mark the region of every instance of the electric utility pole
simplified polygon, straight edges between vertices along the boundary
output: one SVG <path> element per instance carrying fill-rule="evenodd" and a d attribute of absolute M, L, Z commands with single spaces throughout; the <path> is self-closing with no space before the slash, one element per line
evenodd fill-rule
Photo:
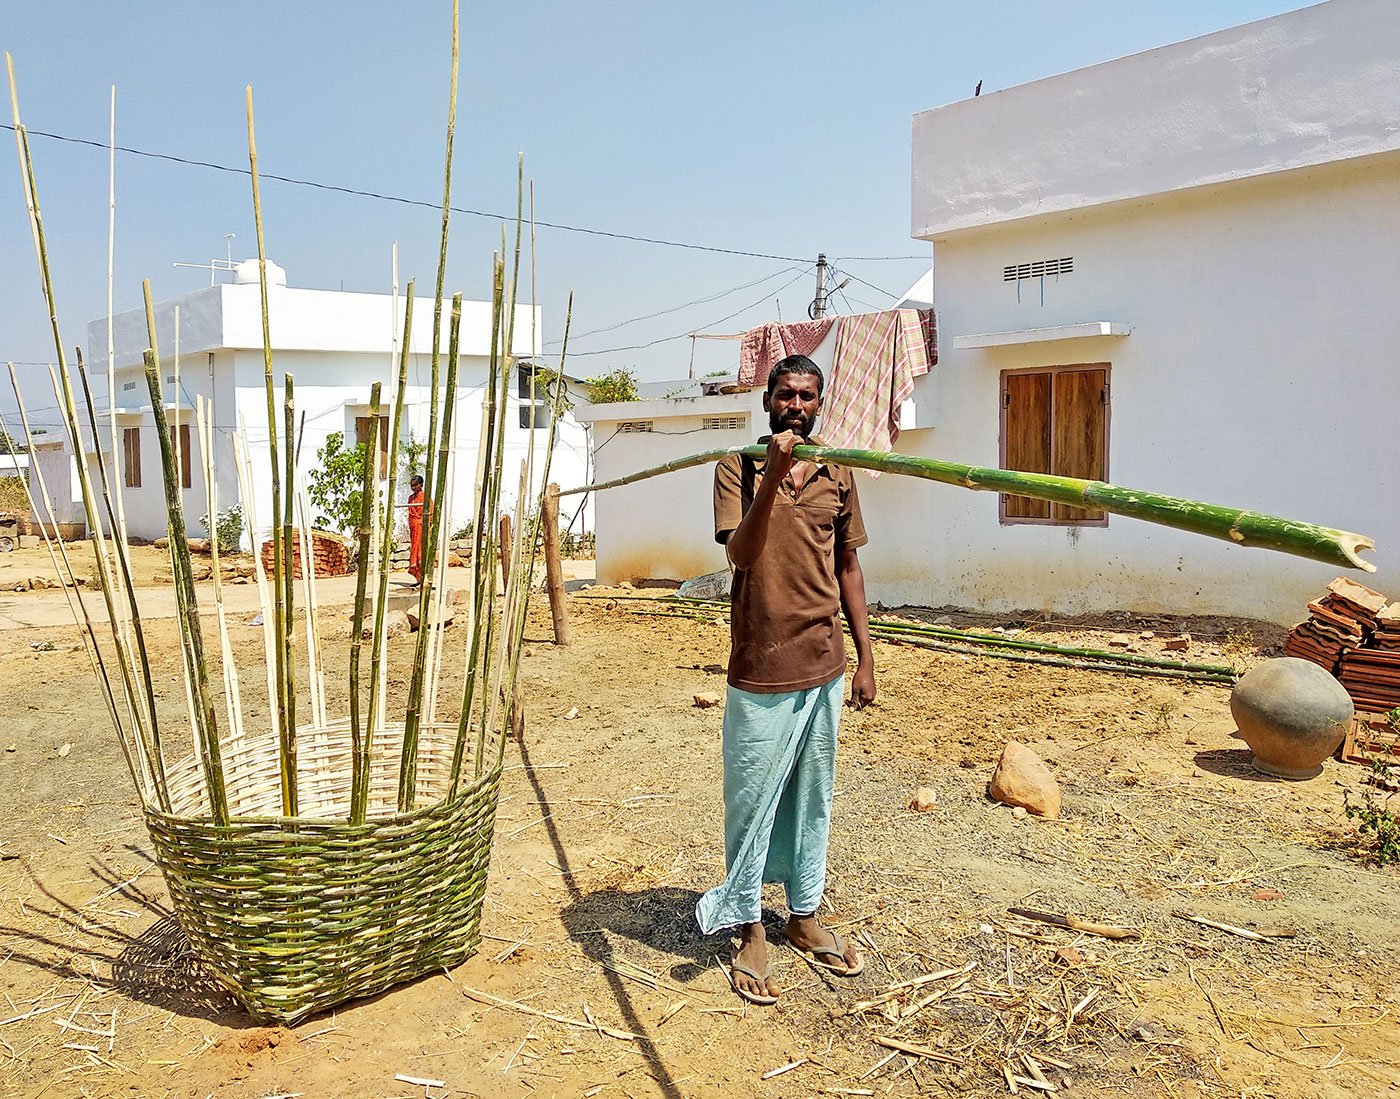
<path fill-rule="evenodd" d="M 809 308 L 809 317 L 814 320 L 824 318 L 827 298 L 826 287 L 827 259 L 825 253 L 819 253 L 816 266 L 816 295 Z"/>

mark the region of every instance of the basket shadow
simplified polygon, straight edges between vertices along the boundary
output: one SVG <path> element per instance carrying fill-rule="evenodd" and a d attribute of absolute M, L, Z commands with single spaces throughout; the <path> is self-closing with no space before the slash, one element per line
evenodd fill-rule
<path fill-rule="evenodd" d="M 97 978 L 98 983 L 142 1004 L 237 1029 L 256 1025 L 240 1008 L 235 998 L 204 971 L 194 956 L 175 917 L 161 897 L 145 889 L 138 880 L 155 869 L 150 853 L 126 844 L 127 853 L 148 863 L 147 870 L 121 881 L 106 865 L 92 859 L 89 872 L 108 889 L 90 900 L 77 905 L 58 896 L 26 864 L 25 873 L 46 903 L 27 902 L 24 909 L 29 918 L 24 925 L 0 925 L 0 937 L 16 945 L 7 945 L 7 961 L 49 972 L 62 979 L 93 981 L 94 975 L 75 966 L 74 957 L 107 963 L 108 973 Z M 128 920 L 155 920 L 135 936 L 126 929 Z M 103 901 L 122 904 L 125 911 L 110 914 L 97 907 Z"/>

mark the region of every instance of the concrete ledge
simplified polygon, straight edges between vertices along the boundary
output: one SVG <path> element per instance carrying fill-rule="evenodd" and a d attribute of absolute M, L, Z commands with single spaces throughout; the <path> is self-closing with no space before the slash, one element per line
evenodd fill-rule
<path fill-rule="evenodd" d="M 1074 324 L 957 336 L 953 340 L 954 350 L 962 350 L 998 347 L 1073 339 L 1101 337 L 1122 337 L 1131 334 L 1131 326 L 1125 323 L 1108 321 L 1091 321 Z"/>

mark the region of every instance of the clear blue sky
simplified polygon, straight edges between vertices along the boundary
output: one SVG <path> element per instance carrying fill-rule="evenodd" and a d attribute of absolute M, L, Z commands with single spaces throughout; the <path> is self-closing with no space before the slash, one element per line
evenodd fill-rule
<path fill-rule="evenodd" d="M 797 259 L 824 252 L 859 281 L 832 304 L 841 312 L 884 307 L 928 266 L 928 245 L 909 239 L 909 131 L 914 112 L 1017 84 L 1293 9 L 1289 0 L 1078 0 L 988 3 L 679 3 L 666 1 L 464 5 L 453 205 L 500 214 L 513 208 L 516 151 L 536 183 L 541 221 Z M 0 11 L 0 47 L 14 55 L 24 121 L 30 130 L 106 143 L 110 86 L 117 85 L 117 143 L 137 150 L 247 168 L 243 86 L 255 87 L 260 171 L 426 202 L 418 207 L 265 180 L 262 197 L 268 250 L 295 286 L 387 292 L 391 242 L 399 241 L 401 273 L 430 295 L 435 268 L 449 66 L 450 2 L 195 2 L 46 0 Z M 756 282 L 715 300 L 573 342 L 578 353 L 643 344 L 695 330 L 735 331 L 773 318 L 803 316 L 815 283 L 789 263 L 541 228 L 539 293 L 548 339 L 558 338 L 567 290 L 575 290 L 575 336 Z M 208 273 L 171 267 L 223 256 L 225 233 L 235 233 L 234 259 L 256 254 L 247 176 L 243 175 L 118 153 L 116 310 L 138 307 L 144 276 L 160 301 L 208 284 Z M 32 142 L 66 345 L 86 344 L 86 323 L 106 311 L 106 150 L 35 136 Z M 0 362 L 45 363 L 55 358 L 26 224 L 12 133 L 0 130 Z M 485 297 L 499 221 L 454 213 L 447 290 Z M 685 377 L 692 343 L 687 339 L 570 359 L 571 374 L 633 366 L 644 380 Z M 735 365 L 736 344 L 701 342 L 695 365 L 699 373 Z M 35 408 L 53 404 L 34 367 L 21 367 Z M 0 411 L 13 408 L 7 382 L 0 389 Z"/>

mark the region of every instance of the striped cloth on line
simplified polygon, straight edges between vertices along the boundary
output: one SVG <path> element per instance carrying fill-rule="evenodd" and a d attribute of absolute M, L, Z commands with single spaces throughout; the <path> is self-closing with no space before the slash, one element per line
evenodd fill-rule
<path fill-rule="evenodd" d="M 889 452 L 899 435 L 899 405 L 913 393 L 914 379 L 930 370 L 931 319 L 927 327 L 920 310 L 908 309 L 840 317 L 833 364 L 822 415 L 822 434 L 829 446 Z"/>

